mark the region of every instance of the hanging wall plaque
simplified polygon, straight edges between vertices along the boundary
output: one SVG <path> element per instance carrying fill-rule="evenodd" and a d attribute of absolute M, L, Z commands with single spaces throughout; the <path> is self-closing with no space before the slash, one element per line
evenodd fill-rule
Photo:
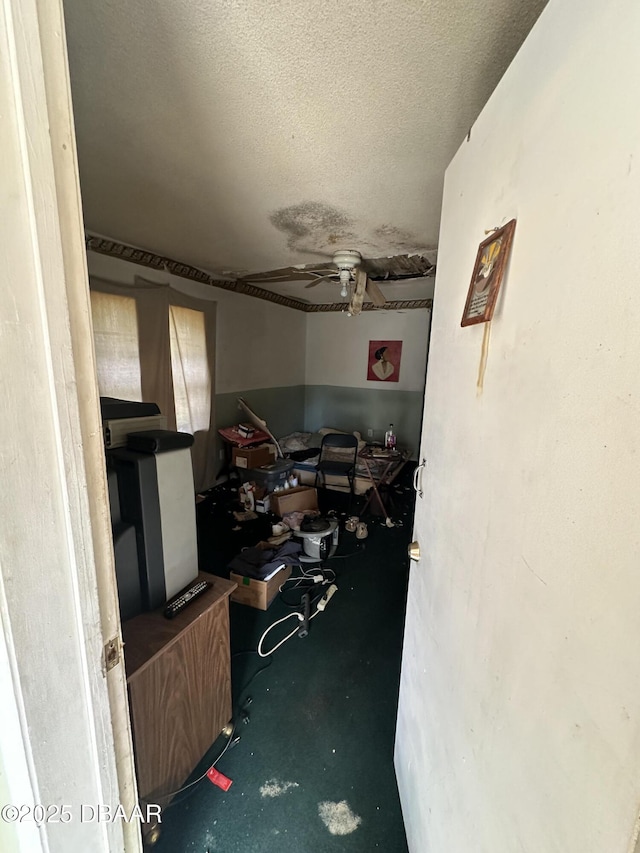
<path fill-rule="evenodd" d="M 505 225 L 490 234 L 479 246 L 462 319 L 461 326 L 466 326 L 486 322 L 492 319 L 500 287 L 508 258 L 517 220 L 513 219 Z"/>

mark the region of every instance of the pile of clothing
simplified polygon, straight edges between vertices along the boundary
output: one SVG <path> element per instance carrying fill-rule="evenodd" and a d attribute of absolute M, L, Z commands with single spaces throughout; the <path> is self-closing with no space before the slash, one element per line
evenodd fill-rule
<path fill-rule="evenodd" d="M 289 540 L 282 545 L 275 547 L 252 547 L 246 548 L 233 558 L 228 567 L 234 573 L 260 580 L 264 580 L 286 565 L 300 566 L 299 554 L 303 551 L 300 543 Z"/>

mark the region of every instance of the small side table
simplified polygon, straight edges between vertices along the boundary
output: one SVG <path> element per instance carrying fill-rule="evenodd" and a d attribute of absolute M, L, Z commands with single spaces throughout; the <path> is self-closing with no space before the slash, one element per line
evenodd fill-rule
<path fill-rule="evenodd" d="M 376 497 L 384 515 L 388 518 L 388 511 L 380 494 L 379 487 L 388 486 L 394 481 L 410 457 L 410 451 L 397 449 L 392 451 L 386 450 L 375 446 L 367 445 L 358 453 L 358 458 L 362 462 L 371 483 L 372 488 L 365 504 L 361 512 L 364 515 Z"/>
<path fill-rule="evenodd" d="M 223 442 L 225 457 L 223 465 L 218 472 L 217 477 L 225 476 L 230 480 L 232 465 L 232 449 L 235 447 L 249 447 L 271 441 L 271 437 L 264 431 L 256 429 L 250 438 L 246 438 L 240 435 L 236 426 L 218 429 L 218 432 Z"/>

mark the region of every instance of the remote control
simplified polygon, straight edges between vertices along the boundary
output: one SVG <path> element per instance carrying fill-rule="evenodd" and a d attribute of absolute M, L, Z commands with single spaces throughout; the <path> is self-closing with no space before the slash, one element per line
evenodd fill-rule
<path fill-rule="evenodd" d="M 173 618 L 192 602 L 212 586 L 212 583 L 205 581 L 199 581 L 169 602 L 165 605 L 164 616 L 169 619 Z"/>

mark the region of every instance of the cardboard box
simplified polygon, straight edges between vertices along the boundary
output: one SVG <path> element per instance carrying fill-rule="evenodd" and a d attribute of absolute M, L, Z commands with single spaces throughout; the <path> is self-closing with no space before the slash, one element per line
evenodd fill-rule
<path fill-rule="evenodd" d="M 270 504 L 271 512 L 282 517 L 286 513 L 298 511 L 318 510 L 317 490 L 314 487 L 302 486 L 295 488 L 275 492 L 270 497 Z"/>
<path fill-rule="evenodd" d="M 263 487 L 255 486 L 253 490 L 254 500 L 255 504 L 254 508 L 256 513 L 265 513 L 269 512 L 270 506 L 270 496 Z"/>
<path fill-rule="evenodd" d="M 231 600 L 261 610 L 266 610 L 279 592 L 279 587 L 291 576 L 292 566 L 288 565 L 283 568 L 267 581 L 262 581 L 257 579 L 244 576 L 231 572 L 230 579 L 238 584 L 237 588 L 231 593 Z"/>
<path fill-rule="evenodd" d="M 234 447 L 232 455 L 232 465 L 239 468 L 249 469 L 258 468 L 270 464 L 275 460 L 277 452 L 275 445 L 271 444 L 263 444 L 255 447 L 249 447 L 245 448 L 239 447 Z"/>
<path fill-rule="evenodd" d="M 268 513 L 270 510 L 270 495 L 266 494 L 265 493 L 264 497 L 256 498 L 255 503 L 255 511 L 258 513 Z"/>

